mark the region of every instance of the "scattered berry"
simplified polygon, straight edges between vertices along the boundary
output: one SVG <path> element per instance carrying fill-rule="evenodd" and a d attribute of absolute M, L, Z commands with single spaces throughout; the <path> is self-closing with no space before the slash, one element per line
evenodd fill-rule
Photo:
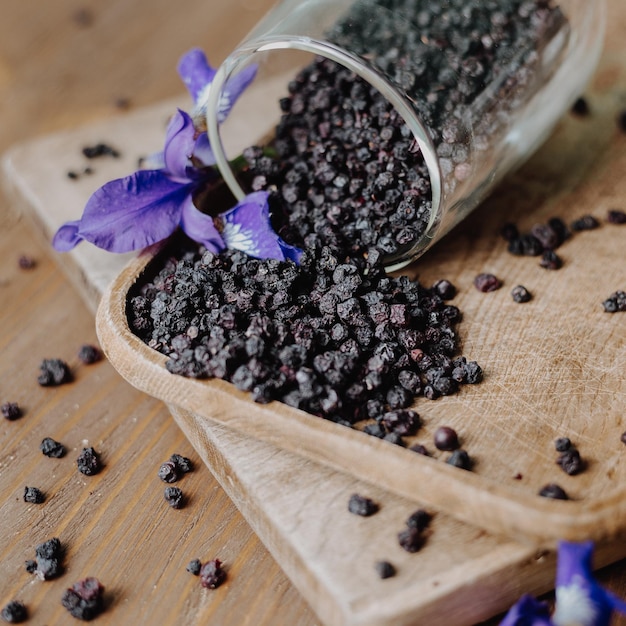
<path fill-rule="evenodd" d="M 24 493 L 23 498 L 25 502 L 36 504 L 42 504 L 45 500 L 45 495 L 38 488 L 34 487 L 30 487 L 26 486 L 24 489 Z"/>
<path fill-rule="evenodd" d="M 220 586 L 226 578 L 226 573 L 222 567 L 222 562 L 218 559 L 213 559 L 202 565 L 199 576 L 202 586 L 206 588 L 214 589 Z"/>
<path fill-rule="evenodd" d="M 102 354 L 100 350 L 95 346 L 86 344 L 86 345 L 81 346 L 78 355 L 79 360 L 83 363 L 87 365 L 95 363 L 102 359 Z"/>
<path fill-rule="evenodd" d="M 24 622 L 28 619 L 28 613 L 26 607 L 21 601 L 13 600 L 3 607 L 0 613 L 0 617 L 6 622 L 10 624 L 16 624 Z"/>
<path fill-rule="evenodd" d="M 23 413 L 21 409 L 17 403 L 11 402 L 6 402 L 1 405 L 0 410 L 2 414 L 7 420 L 12 421 L 19 419 Z"/>
<path fill-rule="evenodd" d="M 488 273 L 481 273 L 475 277 L 474 281 L 474 285 L 478 291 L 485 293 L 488 292 L 492 292 L 498 289 L 502 286 L 502 282 L 495 275 Z"/>
<path fill-rule="evenodd" d="M 101 466 L 98 454 L 93 447 L 84 448 L 77 459 L 78 470 L 85 475 L 90 476 L 97 474 L 101 470 Z"/>
<path fill-rule="evenodd" d="M 25 270 L 30 270 L 35 268 L 37 264 L 36 260 L 32 257 L 24 254 L 18 258 L 18 265 L 20 269 Z"/>
<path fill-rule="evenodd" d="M 373 515 L 379 510 L 379 506 L 372 499 L 354 493 L 350 498 L 348 504 L 348 511 L 354 514 L 365 517 Z"/>
<path fill-rule="evenodd" d="M 553 499 L 564 500 L 570 500 L 567 494 L 558 484 L 550 483 L 541 488 L 541 489 L 538 493 L 539 496 Z"/>
<path fill-rule="evenodd" d="M 511 292 L 512 299 L 517 303 L 525 303 L 531 300 L 532 296 L 528 289 L 522 285 L 516 285 Z"/>
<path fill-rule="evenodd" d="M 442 426 L 437 428 L 434 434 L 434 443 L 436 448 L 443 451 L 452 451 L 458 449 L 460 444 L 456 431 L 450 427 L 446 426 Z"/>
<path fill-rule="evenodd" d="M 171 507 L 175 509 L 179 509 L 183 507 L 184 502 L 184 498 L 183 493 L 181 489 L 177 487 L 166 487 L 164 493 L 164 497 L 167 502 Z"/>
<path fill-rule="evenodd" d="M 607 222 L 614 224 L 620 225 L 622 224 L 626 224 L 626 211 L 621 210 L 617 209 L 613 209 L 608 211 L 607 216 Z"/>
<path fill-rule="evenodd" d="M 376 571 L 380 579 L 386 579 L 395 576 L 396 570 L 394 566 L 390 562 L 386 561 L 378 561 L 375 565 Z"/>
<path fill-rule="evenodd" d="M 452 454 L 447 460 L 446 463 L 459 468 L 467 470 L 471 470 L 473 464 L 471 459 L 469 455 L 466 451 L 461 449 L 456 449 Z"/>
<path fill-rule="evenodd" d="M 73 617 L 85 621 L 91 621 L 104 611 L 104 588 L 100 582 L 95 577 L 89 577 L 75 583 L 64 592 L 61 601 L 62 605 L 66 608 Z"/>
<path fill-rule="evenodd" d="M 42 441 L 40 445 L 40 449 L 45 456 L 53 458 L 60 458 L 64 456 L 66 452 L 65 446 L 62 444 L 49 437 L 45 437 Z"/>
<path fill-rule="evenodd" d="M 194 560 L 190 561 L 185 570 L 197 577 L 200 573 L 202 565 L 200 560 L 198 559 L 192 559 Z"/>
<path fill-rule="evenodd" d="M 41 364 L 40 367 L 41 372 L 38 378 L 38 383 L 42 386 L 56 386 L 73 381 L 70 367 L 61 359 L 44 359 Z"/>
<path fill-rule="evenodd" d="M 604 310 L 609 313 L 622 312 L 626 311 L 626 292 L 622 291 L 617 291 L 612 294 L 603 303 Z"/>

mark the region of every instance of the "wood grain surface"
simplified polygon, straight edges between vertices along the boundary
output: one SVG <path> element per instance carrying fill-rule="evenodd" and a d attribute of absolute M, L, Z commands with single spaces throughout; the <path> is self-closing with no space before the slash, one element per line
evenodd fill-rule
<path fill-rule="evenodd" d="M 40 244 L 7 202 L 3 200 L 0 232 L 2 309 L 0 383 L 1 401 L 19 401 L 27 414 L 17 422 L 1 422 L 0 499 L 0 603 L 17 597 L 29 603 L 35 625 L 68 622 L 58 600 L 69 582 L 88 574 L 99 576 L 109 589 L 110 609 L 98 623 L 317 624 L 316 620 L 194 453 L 161 405 L 130 388 L 106 363 L 79 367 L 75 352 L 82 342 L 95 340 L 92 316 L 54 266 L 48 248 Z M 114 101 L 128 96 L 135 107 L 180 93 L 172 61 L 190 45 L 201 44 L 218 60 L 265 8 L 262 3 L 190 2 L 112 2 L 103 7 L 60 0 L 50 7 L 32 0 L 5 7 L 0 25 L 0 150 L 31 136 L 118 114 Z M 611 16 L 603 68 L 594 85 L 610 92 L 611 112 L 626 104 L 622 31 L 626 25 L 626 10 L 615 0 L 608 2 Z M 175 450 L 193 457 L 199 468 L 180 484 L 190 496 L 190 507 L 181 511 L 167 510 L 161 499 L 162 485 L 155 476 L 159 463 Z M 61 580 L 44 583 L 35 580 L 23 570 L 23 561 L 33 556 L 34 544 L 56 534 L 68 543 L 67 573 Z M 230 564 L 228 585 L 214 593 L 206 593 L 183 571 L 188 559 L 218 556 Z M 39 361 L 46 356 L 64 357 L 76 368 L 76 383 L 56 389 L 42 389 L 35 383 Z M 76 473 L 73 459 L 86 440 L 102 452 L 106 467 L 101 475 L 87 479 Z M 58 462 L 41 456 L 37 444 L 47 434 L 65 442 L 71 452 Z M 621 595 L 626 595 L 626 579 L 622 562 L 599 573 L 601 581 Z M 20 501 L 24 483 L 39 486 L 48 493 L 48 502 L 39 508 Z M 39 265 L 28 273 L 17 268 L 17 257 L 24 253 L 34 256 Z M 612 201 L 624 201 L 610 177 L 601 192 Z"/>

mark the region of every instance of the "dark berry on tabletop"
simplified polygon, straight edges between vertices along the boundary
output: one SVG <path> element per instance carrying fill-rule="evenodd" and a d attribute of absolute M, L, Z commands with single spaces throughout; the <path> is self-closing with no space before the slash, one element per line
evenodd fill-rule
<path fill-rule="evenodd" d="M 6 622 L 10 624 L 16 624 L 25 622 L 28 618 L 28 612 L 26 607 L 21 601 L 13 600 L 4 606 L 0 612 L 0 617 Z"/>
<path fill-rule="evenodd" d="M 481 273 L 475 277 L 474 281 L 474 285 L 476 289 L 484 293 L 488 292 L 492 292 L 498 289 L 502 286 L 502 282 L 495 275 L 488 273 Z"/>
<path fill-rule="evenodd" d="M 563 471 L 569 475 L 575 475 L 581 472 L 584 468 L 584 463 L 577 449 L 571 447 L 561 453 L 556 462 L 563 470 Z"/>
<path fill-rule="evenodd" d="M 398 541 L 401 547 L 408 552 L 413 553 L 418 552 L 423 546 L 425 542 L 425 538 L 421 531 L 414 527 L 408 527 L 398 533 Z"/>
<path fill-rule="evenodd" d="M 84 156 L 89 159 L 97 158 L 103 156 L 111 156 L 115 158 L 119 158 L 120 154 L 117 150 L 106 144 L 101 142 L 91 146 L 86 146 L 81 150 Z"/>
<path fill-rule="evenodd" d="M 53 458 L 60 458 L 64 456 L 66 452 L 65 446 L 62 444 L 49 437 L 45 437 L 42 441 L 40 445 L 40 449 L 45 456 Z"/>
<path fill-rule="evenodd" d="M 457 292 L 456 288 L 450 281 L 442 279 L 434 283 L 432 288 L 435 293 L 444 300 L 449 300 L 455 297 Z"/>
<path fill-rule="evenodd" d="M 388 561 L 378 561 L 375 565 L 376 571 L 380 579 L 386 579 L 395 576 L 396 570 L 394 566 Z"/>
<path fill-rule="evenodd" d="M 562 500 L 568 500 L 569 498 L 567 494 L 558 484 L 550 483 L 541 488 L 538 494 L 539 496 L 553 499 Z"/>
<path fill-rule="evenodd" d="M 609 313 L 622 312 L 626 311 L 626 292 L 620 290 L 613 293 L 602 303 L 605 311 Z"/>
<path fill-rule="evenodd" d="M 30 487 L 26 486 L 24 489 L 24 493 L 23 498 L 25 502 L 36 504 L 42 504 L 45 500 L 45 495 L 38 488 L 34 487 Z"/>
<path fill-rule="evenodd" d="M 600 226 L 600 222 L 592 215 L 585 215 L 573 221 L 570 225 L 571 230 L 577 232 L 587 230 L 592 230 L 597 228 Z"/>
<path fill-rule="evenodd" d="M 556 451 L 561 452 L 568 450 L 572 447 L 572 441 L 567 437 L 560 437 L 555 440 L 555 447 Z"/>
<path fill-rule="evenodd" d="M 101 465 L 98 454 L 93 447 L 87 447 L 82 450 L 77 459 L 77 466 L 79 471 L 85 475 L 90 476 L 97 474 L 101 469 Z"/>
<path fill-rule="evenodd" d="M 202 565 L 200 560 L 198 559 L 192 559 L 194 560 L 190 561 L 185 570 L 195 576 L 199 575 L 201 570 Z"/>
<path fill-rule="evenodd" d="M 176 453 L 171 455 L 169 461 L 173 462 L 178 472 L 184 474 L 193 471 L 193 465 L 192 461 L 188 458 Z"/>
<path fill-rule="evenodd" d="M 348 504 L 348 511 L 354 514 L 365 517 L 375 514 L 379 509 L 379 505 L 369 498 L 354 493 L 350 498 Z"/>
<path fill-rule="evenodd" d="M 38 378 L 38 383 L 42 386 L 56 386 L 73 381 L 70 367 L 62 359 L 44 359 L 40 366 L 40 374 Z"/>
<path fill-rule="evenodd" d="M 415 528 L 421 532 L 428 528 L 432 520 L 432 515 L 423 509 L 418 509 L 408 517 L 406 521 L 406 525 L 411 528 Z"/>
<path fill-rule="evenodd" d="M 531 300 L 532 296 L 528 289 L 522 285 L 516 285 L 511 292 L 512 299 L 517 303 L 525 303 Z"/>
<path fill-rule="evenodd" d="M 102 354 L 99 348 L 95 346 L 86 344 L 81 347 L 78 354 L 78 357 L 81 362 L 85 364 L 92 364 L 97 362 L 102 359 Z"/>
<path fill-rule="evenodd" d="M 1 405 L 0 410 L 2 413 L 3 417 L 10 421 L 18 420 L 23 414 L 21 409 L 18 403 L 10 402 L 6 402 Z"/>
<path fill-rule="evenodd" d="M 571 108 L 572 113 L 581 116 L 585 116 L 589 115 L 590 111 L 587 101 L 584 97 L 580 97 L 576 99 Z"/>
<path fill-rule="evenodd" d="M 36 268 L 37 262 L 33 257 L 26 255 L 20 255 L 18 261 L 18 265 L 20 269 L 25 270 L 30 270 Z"/>
<path fill-rule="evenodd" d="M 94 577 L 88 577 L 73 584 L 71 588 L 67 589 L 64 593 L 61 600 L 62 605 L 67 609 L 72 616 L 80 620 L 87 621 L 91 621 L 104 611 L 104 588 L 100 582 Z"/>
<path fill-rule="evenodd" d="M 443 451 L 452 451 L 458 449 L 460 444 L 457 433 L 453 428 L 446 426 L 442 426 L 437 428 L 434 434 L 434 443 L 436 448 Z"/>
<path fill-rule="evenodd" d="M 560 269 L 562 267 L 563 263 L 562 259 L 552 250 L 545 250 L 542 255 L 540 266 L 545 269 L 554 270 Z"/>
<path fill-rule="evenodd" d="M 164 497 L 167 502 L 171 507 L 175 509 L 179 509 L 183 507 L 184 503 L 184 498 L 183 493 L 181 489 L 177 487 L 166 487 L 164 493 Z"/>
<path fill-rule="evenodd" d="M 173 460 L 169 460 L 161 464 L 158 471 L 158 475 L 161 480 L 165 482 L 170 483 L 176 482 L 179 478 L 179 475 L 177 465 Z"/>
<path fill-rule="evenodd" d="M 64 553 L 63 546 L 58 538 L 53 538 L 36 546 L 35 551 L 36 558 L 34 570 L 32 567 L 32 561 L 27 561 L 27 570 L 36 574 L 39 579 L 46 580 L 55 578 L 62 574 L 63 570 L 62 562 Z"/>
<path fill-rule="evenodd" d="M 471 470 L 473 463 L 469 455 L 466 451 L 461 449 L 456 449 L 452 454 L 447 460 L 446 463 L 455 467 L 460 468 L 466 470 Z"/>
<path fill-rule="evenodd" d="M 219 559 L 215 559 L 209 561 L 202 565 L 199 576 L 202 586 L 206 588 L 214 589 L 220 586 L 226 578 L 226 573 L 222 567 L 222 563 Z"/>
<path fill-rule="evenodd" d="M 612 209 L 607 212 L 607 222 L 620 225 L 622 224 L 626 224 L 626 211 L 621 210 L 617 209 Z"/>

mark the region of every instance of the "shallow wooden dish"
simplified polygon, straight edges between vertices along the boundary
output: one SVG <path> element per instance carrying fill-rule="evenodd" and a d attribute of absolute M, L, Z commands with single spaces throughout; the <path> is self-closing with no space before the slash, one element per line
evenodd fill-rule
<path fill-rule="evenodd" d="M 618 535 L 626 524 L 626 464 L 619 436 L 623 429 L 621 411 L 626 382 L 617 374 L 626 352 L 626 335 L 613 316 L 593 310 L 583 319 L 575 302 L 587 306 L 591 297 L 567 287 L 567 271 L 576 272 L 576 267 L 560 270 L 565 276 L 540 270 L 539 278 L 558 281 L 541 286 L 565 299 L 564 308 L 551 314 L 543 302 L 540 324 L 536 324 L 537 307 L 516 305 L 504 292 L 499 299 L 471 290 L 459 298 L 461 309 L 476 317 L 463 332 L 474 341 L 469 352 L 467 338 L 464 352 L 484 365 L 487 375 L 482 385 L 464 389 L 458 395 L 431 402 L 421 399 L 416 406 L 427 424 L 415 438 L 431 446 L 433 429 L 444 422 L 457 428 L 464 446 L 476 460 L 476 471 L 469 472 L 446 465 L 441 458 L 427 458 L 384 441 L 310 415 L 277 402 L 261 406 L 223 380 L 192 380 L 172 375 L 164 368 L 165 357 L 149 348 L 129 330 L 126 317 L 127 293 L 158 258 L 156 249 L 132 261 L 105 292 L 96 317 L 101 343 L 113 365 L 131 384 L 194 417 L 195 424 L 210 429 L 212 421 L 317 462 L 348 473 L 407 498 L 433 506 L 460 519 L 497 533 L 540 545 L 553 545 L 556 540 L 607 539 Z M 555 464 L 554 438 L 569 435 L 587 462 L 587 470 L 577 477 L 566 476 Z M 603 276 L 614 280 L 610 270 L 625 234 L 616 230 L 616 238 L 600 245 L 593 261 L 607 268 Z M 591 380 L 582 376 L 586 357 L 590 368 L 595 354 L 580 354 L 577 364 L 572 363 L 572 350 L 592 345 L 600 353 L 601 368 Z M 572 501 L 556 501 L 536 496 L 539 487 L 550 482 L 559 482 L 572 497 Z M 467 283 L 466 271 L 457 266 L 478 240 L 457 243 L 456 275 L 451 278 L 460 284 Z M 592 272 L 588 279 L 578 278 L 589 291 L 602 278 Z M 532 350 L 520 351 L 520 333 Z M 502 255 L 502 263 L 519 263 L 519 259 Z"/>

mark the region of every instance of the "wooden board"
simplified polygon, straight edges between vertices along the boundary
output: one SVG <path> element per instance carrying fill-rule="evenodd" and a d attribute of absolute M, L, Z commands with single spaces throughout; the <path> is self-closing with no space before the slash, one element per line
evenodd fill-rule
<path fill-rule="evenodd" d="M 442 515 L 437 516 L 438 524 L 430 545 L 434 550 L 420 554 L 419 569 L 430 571 L 435 551 L 449 564 L 450 552 L 446 551 L 450 536 L 463 539 L 454 554 L 462 575 L 455 576 L 450 567 L 444 567 L 440 577 L 418 581 L 406 595 L 414 601 L 405 605 L 400 601 L 390 608 L 383 607 L 377 600 L 368 610 L 366 599 L 376 593 L 380 580 L 373 590 L 347 586 L 348 592 L 330 575 L 344 559 L 336 560 L 336 546 L 357 536 L 366 541 L 381 537 L 381 527 L 365 529 L 375 533 L 360 536 L 353 532 L 334 535 L 339 544 L 332 544 L 334 551 L 322 552 L 319 563 L 309 560 L 318 542 L 315 533 L 326 539 L 328 500 L 319 497 L 318 484 L 332 484 L 338 489 L 337 493 L 349 493 L 352 487 L 364 488 L 363 484 L 354 479 L 284 453 L 277 454 L 276 448 L 261 442 L 251 441 L 222 428 L 198 428 L 198 416 L 174 407 L 177 419 L 231 494 L 299 587 L 324 619 L 330 623 L 367 623 L 368 619 L 383 624 L 381 613 L 387 611 L 388 623 L 398 623 L 400 608 L 407 616 L 407 622 L 437 614 L 461 591 L 463 599 L 476 598 L 480 606 L 466 605 L 465 618 L 451 611 L 441 623 L 469 623 L 503 608 L 521 591 L 548 588 L 552 573 L 551 562 L 544 560 L 525 570 L 524 566 L 533 561 L 534 550 L 505 540 L 497 540 L 481 532 L 460 530 L 471 528 Z M 128 128 L 119 120 L 114 131 L 112 125 L 103 124 L 95 134 L 84 135 L 93 128 L 50 139 L 47 146 L 53 149 L 47 153 L 37 142 L 13 153 L 9 171 L 40 216 L 52 216 L 52 229 L 62 221 L 75 216 L 65 210 L 76 186 L 64 177 L 62 155 L 70 160 L 76 157 L 79 147 L 104 130 L 106 140 L 119 132 L 121 142 L 126 130 L 134 126 L 129 118 Z M 274 461 L 278 457 L 285 462 L 296 486 L 285 494 L 287 504 L 294 502 L 287 497 L 294 494 L 303 499 L 310 498 L 308 511 L 301 503 L 289 516 L 285 511 L 285 502 L 278 498 L 274 509 L 268 513 L 267 496 L 273 493 L 267 478 L 275 470 L 268 460 Z M 397 511 L 390 524 L 401 525 L 404 513 L 420 498 L 402 499 L 369 487 L 390 502 L 389 509 Z M 601 554 L 601 560 L 617 558 L 623 554 L 622 543 L 616 543 Z M 120 170 L 123 164 L 111 162 L 95 173 L 106 181 L 113 176 L 109 164 Z M 493 596 L 483 597 L 476 590 L 495 588 L 502 590 Z M 475 559 L 465 551 L 476 542 L 481 558 Z M 78 268 L 86 277 L 99 265 L 95 263 Z M 502 584 L 502 577 L 515 572 L 510 587 Z M 424 596 L 429 600 L 421 601 L 422 593 L 428 590 L 429 584 L 440 590 Z M 357 554 L 362 544 L 350 545 L 350 554 Z M 413 579 L 407 576 L 394 581 L 401 586 Z M 302 525 L 302 519 L 313 520 L 311 526 Z M 402 513 L 395 507 L 394 502 L 401 502 Z M 482 544 L 479 537 L 488 537 L 489 543 Z M 52 178 L 56 181 L 53 187 L 46 186 Z M 505 549 L 493 548 L 503 541 Z M 94 177 L 90 184 L 95 186 L 100 183 Z M 89 290 L 90 279 L 82 279 Z M 57 202 L 63 209 L 55 214 Z M 302 530 L 302 534 L 292 532 L 294 528 Z M 460 263 L 458 259 L 452 259 L 452 265 Z M 425 272 L 435 272 L 435 265 Z M 342 487 L 338 480 L 348 480 Z M 258 498 L 250 499 L 252 493 L 258 494 Z M 302 543 L 308 543 L 307 550 L 303 550 Z M 348 568 L 353 572 L 363 568 Z M 422 623 L 437 623 L 425 619 Z M 301 485 L 310 485 L 302 491 Z M 473 217 L 471 224 L 477 228 Z M 259 468 L 268 471 L 261 474 Z"/>

